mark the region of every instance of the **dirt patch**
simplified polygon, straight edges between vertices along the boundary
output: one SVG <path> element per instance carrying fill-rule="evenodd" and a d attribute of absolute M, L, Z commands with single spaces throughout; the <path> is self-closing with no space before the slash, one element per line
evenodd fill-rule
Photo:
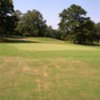
<path fill-rule="evenodd" d="M 22 69 L 23 72 L 27 72 L 31 71 L 31 68 L 27 66 L 23 66 Z"/>
<path fill-rule="evenodd" d="M 48 77 L 49 76 L 47 72 L 44 72 L 44 77 Z"/>

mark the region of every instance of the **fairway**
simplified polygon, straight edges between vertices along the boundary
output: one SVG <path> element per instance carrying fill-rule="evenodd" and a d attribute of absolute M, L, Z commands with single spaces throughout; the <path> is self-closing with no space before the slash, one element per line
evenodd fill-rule
<path fill-rule="evenodd" d="M 64 42 L 59 40 L 47 38 L 27 38 L 27 40 L 32 42 L 20 42 L 16 41 L 15 43 L 1 43 L 0 46 L 0 100 L 100 100 L 100 47 L 98 46 L 87 46 L 77 45 L 69 43 Z"/>

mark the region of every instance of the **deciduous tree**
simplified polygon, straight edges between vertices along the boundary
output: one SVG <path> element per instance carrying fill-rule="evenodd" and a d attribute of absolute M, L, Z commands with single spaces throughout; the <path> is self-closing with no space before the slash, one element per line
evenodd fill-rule
<path fill-rule="evenodd" d="M 14 8 L 12 0 L 0 0 L 0 34 L 1 38 L 6 35 L 13 31 L 14 27 L 15 29 L 15 25 L 16 17 L 14 15 Z"/>
<path fill-rule="evenodd" d="M 61 22 L 59 24 L 59 30 L 61 31 L 62 35 L 61 39 L 62 38 L 64 41 L 65 39 L 68 40 L 68 39 L 74 41 L 75 43 L 84 44 L 88 42 L 91 43 L 89 42 L 93 43 L 93 41 L 94 37 L 93 39 L 94 32 L 93 34 L 94 30 L 94 24 L 90 19 L 89 17 L 86 17 L 86 11 L 81 7 L 77 5 L 74 4 L 72 5 L 67 9 L 64 9 L 59 15 L 61 19 Z"/>
<path fill-rule="evenodd" d="M 17 28 L 19 31 L 20 32 L 25 36 L 44 36 L 44 34 L 46 30 L 46 22 L 43 18 L 42 14 L 38 11 L 37 10 L 33 10 L 31 11 L 27 11 L 27 13 L 23 14 L 24 15 L 20 18 L 22 19 L 20 20 Z"/>

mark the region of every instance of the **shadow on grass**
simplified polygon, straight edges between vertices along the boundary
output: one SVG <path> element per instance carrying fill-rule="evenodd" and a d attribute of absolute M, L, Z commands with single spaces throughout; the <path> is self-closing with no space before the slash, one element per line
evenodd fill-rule
<path fill-rule="evenodd" d="M 19 39 L 15 38 L 17 39 L 13 38 L 5 38 L 1 40 L 0 39 L 0 43 L 40 43 L 42 42 L 31 40 L 21 38 Z"/>
<path fill-rule="evenodd" d="M 100 44 L 98 43 L 94 43 L 92 44 L 79 44 L 77 45 L 89 46 L 100 46 Z"/>

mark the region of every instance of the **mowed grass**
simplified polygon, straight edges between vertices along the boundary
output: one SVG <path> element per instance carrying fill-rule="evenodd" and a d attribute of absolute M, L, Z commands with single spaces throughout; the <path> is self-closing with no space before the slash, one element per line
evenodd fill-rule
<path fill-rule="evenodd" d="M 63 41 L 59 41 L 54 39 L 42 38 L 28 38 L 28 40 L 34 41 L 29 43 L 24 42 L 4 43 L 0 43 L 0 100 L 99 100 L 100 98 L 100 47 L 96 46 L 84 46 L 65 43 Z"/>

